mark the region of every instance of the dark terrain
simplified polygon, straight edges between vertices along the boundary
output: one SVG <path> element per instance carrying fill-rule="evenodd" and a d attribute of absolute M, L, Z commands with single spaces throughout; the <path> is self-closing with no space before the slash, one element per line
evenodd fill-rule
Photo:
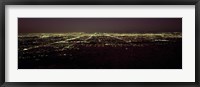
<path fill-rule="evenodd" d="M 181 33 L 141 33 L 127 34 L 105 33 L 59 33 L 55 34 L 51 33 L 23 33 L 19 34 L 18 39 L 18 69 L 182 69 L 182 37 Z"/>

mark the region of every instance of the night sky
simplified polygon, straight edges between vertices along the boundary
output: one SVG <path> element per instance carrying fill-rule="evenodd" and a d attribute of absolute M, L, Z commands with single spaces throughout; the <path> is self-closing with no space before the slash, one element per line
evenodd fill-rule
<path fill-rule="evenodd" d="M 90 33 L 95 32 L 99 32 L 118 33 L 150 33 L 169 32 L 181 32 L 182 30 L 182 18 L 18 18 L 18 32 L 21 33 L 56 33 L 75 32 L 86 32 Z"/>

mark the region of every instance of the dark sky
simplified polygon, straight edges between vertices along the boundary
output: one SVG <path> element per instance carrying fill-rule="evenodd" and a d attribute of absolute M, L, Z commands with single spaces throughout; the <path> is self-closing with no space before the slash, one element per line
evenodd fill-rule
<path fill-rule="evenodd" d="M 147 33 L 170 32 L 181 32 L 182 30 L 182 18 L 18 18 L 18 29 L 19 33 L 55 33 L 74 32 L 99 32 L 126 33 Z"/>

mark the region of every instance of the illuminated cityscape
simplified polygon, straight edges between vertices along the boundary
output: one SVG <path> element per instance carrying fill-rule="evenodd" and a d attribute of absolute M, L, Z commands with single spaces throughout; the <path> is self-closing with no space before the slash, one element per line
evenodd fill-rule
<path fill-rule="evenodd" d="M 182 69 L 182 32 L 156 33 L 104 33 L 98 32 L 94 33 L 76 32 L 72 32 L 70 33 L 19 33 L 18 40 L 18 68 L 21 69 Z"/>
<path fill-rule="evenodd" d="M 146 18 L 108 17 L 97 17 L 95 18 L 91 17 L 85 18 L 78 17 L 76 18 L 18 18 L 18 69 L 182 69 L 182 18 Z"/>

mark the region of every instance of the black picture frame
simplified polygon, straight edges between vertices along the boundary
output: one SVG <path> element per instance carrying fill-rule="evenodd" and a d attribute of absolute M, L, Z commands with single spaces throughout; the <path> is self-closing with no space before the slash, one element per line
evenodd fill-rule
<path fill-rule="evenodd" d="M 0 25 L 0 83 L 1 87 L 80 87 L 92 87 L 96 86 L 101 87 L 113 87 L 111 86 L 120 87 L 200 87 L 200 83 L 199 79 L 200 79 L 199 73 L 200 67 L 200 57 L 198 51 L 199 53 L 200 46 L 199 48 L 200 38 L 200 30 L 199 32 L 200 26 L 200 0 L 0 0 L 0 10 L 1 8 L 0 17 L 1 22 Z M 5 5 L 195 5 L 195 82 L 145 82 L 5 82 L 5 74 L 6 76 L 5 69 L 5 15 Z"/>

